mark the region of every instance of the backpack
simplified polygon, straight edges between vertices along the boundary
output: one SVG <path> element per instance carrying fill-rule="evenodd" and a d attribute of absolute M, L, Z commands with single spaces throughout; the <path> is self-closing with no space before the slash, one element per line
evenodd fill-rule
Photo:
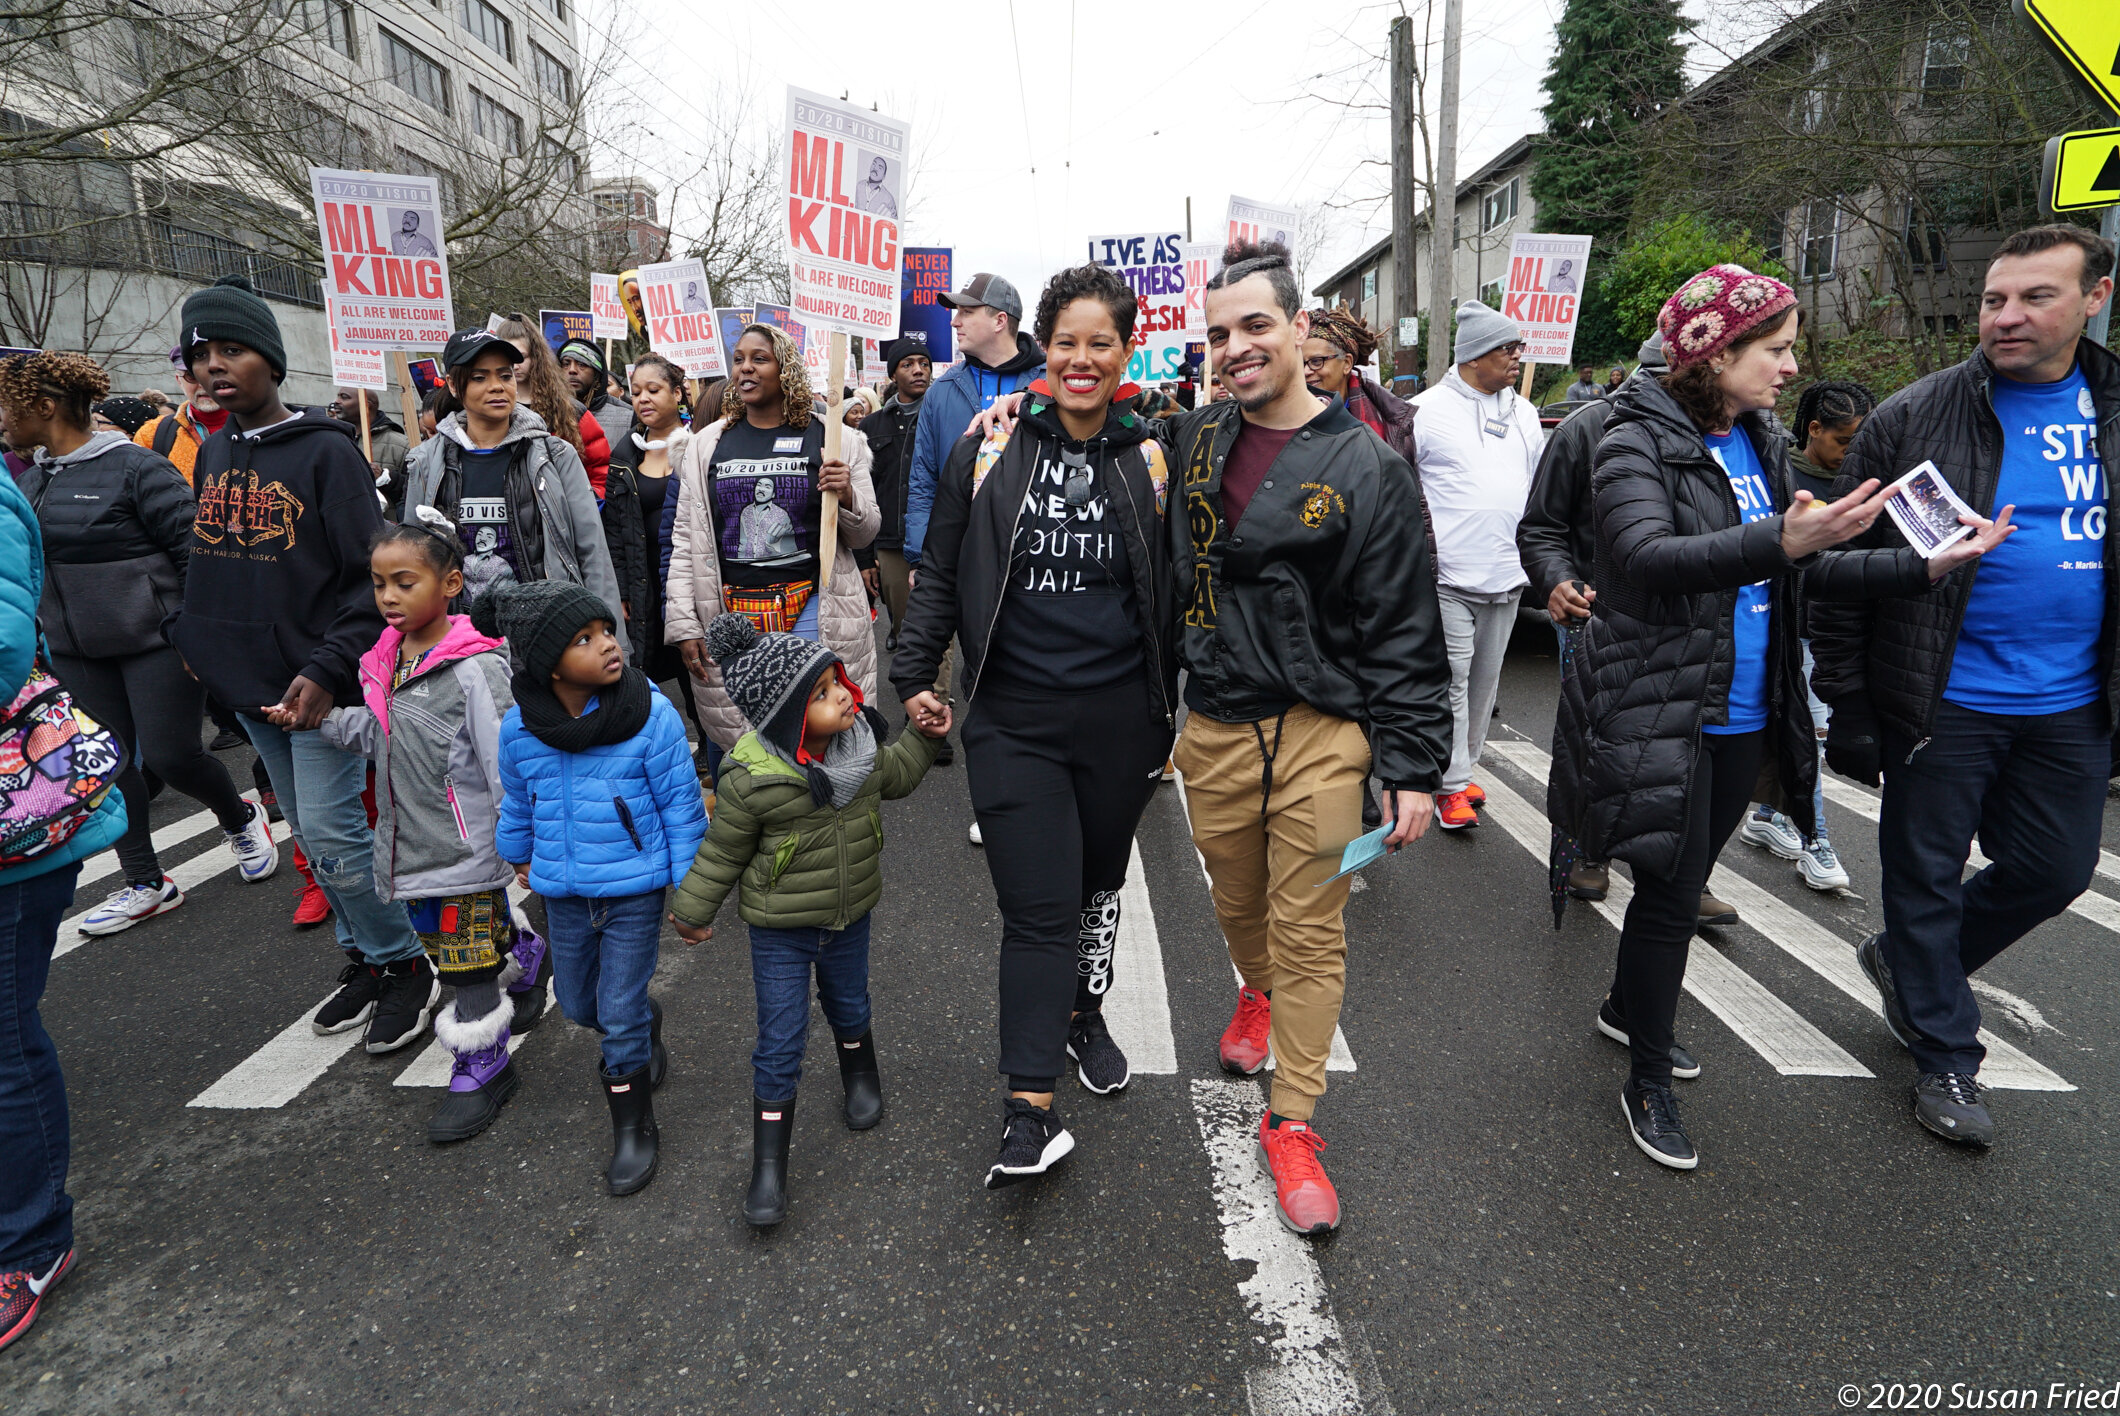
<path fill-rule="evenodd" d="M 117 736 L 82 713 L 61 684 L 38 663 L 0 718 L 0 869 L 30 863 L 62 847 L 93 817 L 115 785 L 126 754 Z"/>
<path fill-rule="evenodd" d="M 162 417 L 156 425 L 152 438 L 152 450 L 161 456 L 168 457 L 175 445 L 180 429 L 178 416 L 173 413 Z"/>

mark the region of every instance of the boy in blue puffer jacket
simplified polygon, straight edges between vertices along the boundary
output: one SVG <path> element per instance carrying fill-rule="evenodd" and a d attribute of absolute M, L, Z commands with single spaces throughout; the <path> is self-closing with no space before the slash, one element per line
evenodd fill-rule
<path fill-rule="evenodd" d="M 472 606 L 472 622 L 482 633 L 503 633 L 520 668 L 511 681 L 516 702 L 501 724 L 499 750 L 503 794 L 495 843 L 522 885 L 545 899 L 555 992 L 567 1018 L 603 1033 L 600 1074 L 615 1132 L 607 1182 L 612 1195 L 632 1194 L 650 1183 L 657 1160 L 657 1131 L 649 1095 L 666 1073 L 659 1008 L 647 993 L 657 960 L 665 889 L 684 876 L 706 831 L 706 818 L 685 732 L 673 707 L 638 669 L 627 665 L 609 610 L 601 599 L 568 581 L 500 584 Z"/>

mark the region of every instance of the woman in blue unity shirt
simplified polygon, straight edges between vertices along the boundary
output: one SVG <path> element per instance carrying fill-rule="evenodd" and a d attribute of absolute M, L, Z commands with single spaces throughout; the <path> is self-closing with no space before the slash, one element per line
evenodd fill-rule
<path fill-rule="evenodd" d="M 1592 482 L 1599 598 L 1581 639 L 1582 669 L 1564 682 L 1549 803 L 1561 850 L 1628 861 L 1635 872 L 1613 989 L 1599 1011 L 1600 1030 L 1628 1045 L 1632 1065 L 1620 1098 L 1635 1144 L 1661 1165 L 1692 1170 L 1699 1161 L 1672 1094 L 1675 1012 L 1708 869 L 1742 818 L 1764 764 L 1777 780 L 1781 805 L 1809 833 L 1818 762 L 1796 630 L 1797 575 L 1808 557 L 1860 534 L 1884 508 L 1874 480 L 1830 505 L 1801 492 L 1790 498 L 1785 442 L 1762 417 L 1798 370 L 1793 350 L 1801 319 L 1793 291 L 1779 281 L 1724 264 L 1681 285 L 1658 316 L 1671 372 L 1620 392 L 1597 452 Z M 1850 599 L 1870 592 L 1864 556 L 1844 556 L 1807 584 L 1810 593 Z M 1960 558 L 1978 554 L 1986 542 L 1969 536 Z"/>

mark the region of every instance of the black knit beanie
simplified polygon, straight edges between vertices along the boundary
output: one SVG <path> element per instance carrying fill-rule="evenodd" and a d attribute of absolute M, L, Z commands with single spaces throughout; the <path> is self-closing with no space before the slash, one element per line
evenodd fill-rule
<path fill-rule="evenodd" d="M 898 366 L 905 359 L 916 355 L 932 358 L 925 341 L 906 336 L 890 343 L 883 351 L 887 377 L 894 377 Z"/>
<path fill-rule="evenodd" d="M 280 326 L 268 303 L 256 294 L 248 278 L 238 274 L 222 276 L 214 285 L 189 295 L 182 305 L 181 346 L 188 358 L 196 344 L 221 338 L 244 345 L 264 357 L 274 372 L 276 380 L 284 381 L 288 369 Z"/>
<path fill-rule="evenodd" d="M 479 632 L 505 638 L 526 675 L 540 684 L 547 683 L 575 636 L 587 625 L 612 619 L 610 609 L 601 599 L 578 584 L 562 580 L 544 580 L 525 583 L 505 581 L 482 594 L 471 607 L 470 618 Z"/>

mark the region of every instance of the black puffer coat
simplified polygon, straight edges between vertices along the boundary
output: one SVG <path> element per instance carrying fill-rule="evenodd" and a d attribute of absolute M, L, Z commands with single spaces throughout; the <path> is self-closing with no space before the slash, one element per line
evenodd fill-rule
<path fill-rule="evenodd" d="M 1779 791 L 1765 790 L 1810 836 L 1818 757 L 1797 640 L 1798 579 L 1781 547 L 1781 514 L 1745 524 L 1726 473 L 1710 455 L 1700 432 L 1658 381 L 1646 380 L 1624 386 L 1615 396 L 1591 474 L 1596 541 L 1593 582 L 1600 593 L 1580 640 L 1581 662 L 1564 678 L 1549 786 L 1548 817 L 1591 858 L 1617 858 L 1662 877 L 1673 874 L 1680 856 L 1701 726 L 1724 724 L 1735 666 L 1734 613 L 1740 587 L 1771 579 L 1767 744 L 1761 776 L 1778 780 Z M 1785 442 L 1755 413 L 1738 424 L 1749 435 L 1778 507 L 1789 504 Z"/>
<path fill-rule="evenodd" d="M 165 648 L 160 624 L 181 602 L 197 503 L 188 482 L 168 459 L 117 434 L 101 433 L 67 459 L 41 461 L 24 473 L 18 485 L 37 512 L 46 569 L 39 619 L 55 653 L 86 658 L 121 657 Z"/>
<path fill-rule="evenodd" d="M 1822 699 L 1835 706 L 1868 702 L 1881 726 L 1916 743 L 1927 736 L 1945 688 L 1978 562 L 1960 568 L 1930 586 L 1925 563 L 1888 516 L 1880 516 L 1867 533 L 1843 549 L 1821 553 L 1819 563 L 1843 577 L 1850 566 L 1877 585 L 1875 593 L 1897 596 L 1872 603 L 1817 604 L 1811 614 L 1816 686 Z M 1851 444 L 1834 487 L 1840 495 L 1869 477 L 1889 483 L 1926 460 L 1933 462 L 1949 485 L 1981 516 L 1992 516 L 2002 457 L 2002 431 L 1989 396 L 1993 369 L 1978 350 L 1966 361 L 1923 378 L 1889 398 L 1866 420 Z M 2097 444 L 2105 458 L 2108 526 L 2120 517 L 2110 474 L 2120 442 L 2120 357 L 2085 338 L 2077 358 L 2096 406 Z M 2120 723 L 2120 553 L 2110 532 L 2103 539 L 2106 602 L 2099 652 L 2108 723 Z M 1816 582 L 1809 593 L 1822 599 Z"/>

